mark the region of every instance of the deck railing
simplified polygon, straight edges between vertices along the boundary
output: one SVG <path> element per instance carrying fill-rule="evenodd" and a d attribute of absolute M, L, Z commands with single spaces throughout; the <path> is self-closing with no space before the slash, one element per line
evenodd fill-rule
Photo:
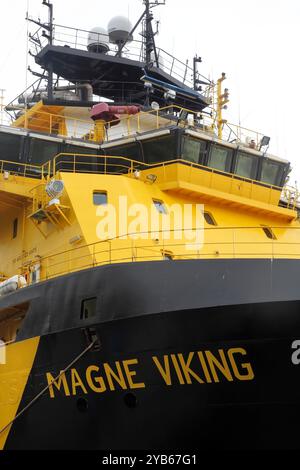
<path fill-rule="evenodd" d="M 47 162 L 41 166 L 8 161 L 0 161 L 0 175 L 7 179 L 13 176 L 27 177 L 46 181 L 61 172 L 120 175 L 127 175 L 131 177 L 139 177 L 136 172 L 143 170 L 153 170 L 157 168 L 161 168 L 160 183 L 169 181 L 168 167 L 173 164 L 181 164 L 190 168 L 189 173 L 185 175 L 186 182 L 199 184 L 199 180 L 195 175 L 192 169 L 200 169 L 205 170 L 206 177 L 205 182 L 205 187 L 212 188 L 218 175 L 226 176 L 228 183 L 226 187 L 226 192 L 230 194 L 235 194 L 235 189 L 234 182 L 238 181 L 248 183 L 250 189 L 247 192 L 247 197 L 253 200 L 253 188 L 258 184 L 262 185 L 269 190 L 269 195 L 265 197 L 265 203 L 272 203 L 273 190 L 280 191 L 285 205 L 290 209 L 294 209 L 300 205 L 300 193 L 298 189 L 290 186 L 279 187 L 274 185 L 269 185 L 262 182 L 212 168 L 182 159 L 175 159 L 155 164 L 148 164 L 120 156 L 82 154 L 64 153 L 60 153 L 51 161 Z"/>
<path fill-rule="evenodd" d="M 107 122 L 106 127 L 105 142 L 111 141 L 117 139 L 135 136 L 142 132 L 159 130 L 174 125 L 179 125 L 184 128 L 188 128 L 199 133 L 206 133 L 215 138 L 217 134 L 217 123 L 216 116 L 198 113 L 196 117 L 194 112 L 186 108 L 175 105 L 160 108 L 156 110 L 142 111 L 135 115 L 125 115 L 120 117 L 120 119 Z M 33 130 L 46 134 L 73 138 L 91 142 L 96 142 L 93 119 L 80 119 L 71 115 L 60 113 L 52 113 L 37 109 L 36 111 L 30 110 L 24 117 L 21 126 L 26 129 Z M 226 122 L 223 126 L 222 135 L 223 142 L 230 142 L 241 143 L 249 147 L 250 141 L 254 141 L 254 148 L 259 150 L 263 136 L 262 133 L 240 126 Z"/>
<path fill-rule="evenodd" d="M 172 239 L 164 239 L 164 230 L 131 234 L 97 242 L 92 244 L 81 246 L 47 256 L 40 259 L 40 280 L 42 281 L 74 272 L 95 267 L 106 265 L 147 261 L 168 261 L 216 259 L 233 258 L 259 258 L 278 259 L 287 258 L 300 259 L 300 228 L 283 226 L 266 227 L 275 238 L 269 239 L 264 232 L 264 226 L 249 226 L 247 227 L 228 227 L 194 228 L 187 231 L 189 239 L 175 240 L 175 230 L 168 231 Z M 203 243 L 193 249 L 189 242 L 192 232 L 202 233 Z M 146 240 L 142 239 L 146 234 L 150 238 Z"/>

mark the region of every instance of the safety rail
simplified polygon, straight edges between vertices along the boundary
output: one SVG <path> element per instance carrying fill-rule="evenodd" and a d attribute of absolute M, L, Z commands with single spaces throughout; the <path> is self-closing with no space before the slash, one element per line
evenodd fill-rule
<path fill-rule="evenodd" d="M 81 119 L 63 114 L 57 114 L 44 111 L 35 110 L 34 113 L 29 112 L 24 115 L 24 121 L 23 128 L 30 130 L 34 130 L 41 133 L 64 137 L 77 138 L 89 141 L 95 141 L 94 134 L 94 122 L 90 119 Z M 16 127 L 18 125 L 18 121 L 13 123 L 12 127 Z"/>
<path fill-rule="evenodd" d="M 160 48 L 157 48 L 158 61 L 159 65 L 162 70 L 188 86 L 193 87 L 193 82 L 191 78 L 193 75 L 193 68 L 189 66 L 188 61 L 184 62 L 176 58 L 172 55 Z M 72 48 L 83 50 L 87 50 L 88 38 L 90 31 L 56 24 L 54 26 L 54 37 L 53 44 L 60 46 L 68 46 Z M 135 61 L 145 62 L 143 42 L 135 39 L 127 44 L 122 52 L 122 56 Z M 93 37 L 96 39 L 99 35 L 99 42 L 106 41 L 110 48 L 108 55 L 116 55 L 118 51 L 118 47 L 109 42 L 109 36 L 104 33 L 98 34 L 93 31 Z M 196 78 L 202 78 L 202 81 L 209 82 L 209 79 L 198 73 Z M 45 40 L 41 45 L 43 48 L 46 44 Z M 41 31 L 40 32 L 40 36 L 42 36 Z"/>
<path fill-rule="evenodd" d="M 222 175 L 227 177 L 227 181 L 226 192 L 230 194 L 236 194 L 236 189 L 233 183 L 237 181 L 241 184 L 244 182 L 250 184 L 250 190 L 246 193 L 249 199 L 253 198 L 255 184 L 262 184 L 261 182 L 231 173 L 222 171 L 179 158 L 152 164 L 148 164 L 123 157 L 95 155 L 61 153 L 56 156 L 53 161 L 52 174 L 59 172 L 86 173 L 95 173 L 121 175 L 126 175 L 137 178 L 136 171 L 161 169 L 158 180 L 160 184 L 170 181 L 170 178 L 174 178 L 173 171 L 168 172 L 168 167 L 173 164 L 181 164 L 190 168 L 190 170 L 184 177 L 186 182 L 197 184 L 201 183 L 199 176 L 191 170 L 196 169 L 205 170 L 205 177 L 202 182 L 207 188 L 211 188 L 215 187 L 216 178 Z M 273 190 L 282 192 L 282 188 L 274 185 L 264 185 L 269 191 L 269 195 L 265 197 L 265 203 L 272 203 Z M 292 188 L 294 192 L 289 198 L 287 189 L 285 195 L 288 203 L 292 209 L 299 203 L 300 193 L 298 193 L 298 198 L 295 198 L 295 189 Z"/>
<path fill-rule="evenodd" d="M 300 228 L 296 227 L 276 226 L 268 227 L 275 235 L 274 239 L 262 240 L 266 236 L 263 232 L 264 226 L 248 226 L 246 227 L 215 227 L 207 228 L 203 227 L 190 229 L 184 232 L 181 240 L 175 240 L 175 230 L 167 231 L 168 236 L 172 234 L 171 239 L 164 239 L 164 230 L 134 233 L 96 242 L 92 244 L 81 246 L 40 258 L 38 262 L 40 269 L 40 281 L 95 267 L 114 264 L 147 261 L 159 261 L 164 260 L 175 261 L 192 259 L 251 258 L 263 258 L 274 259 L 287 258 L 300 259 Z M 193 249 L 190 244 L 191 232 L 201 233 L 203 243 Z M 148 234 L 148 242 L 141 238 Z M 37 264 L 34 260 L 32 267 Z"/>
<path fill-rule="evenodd" d="M 9 178 L 11 176 L 17 176 L 33 178 L 42 179 L 45 177 L 48 172 L 47 168 L 50 169 L 50 162 L 47 162 L 47 164 L 39 166 L 38 165 L 26 164 L 12 161 L 0 160 L 0 174 L 3 174 L 5 178 Z"/>
<path fill-rule="evenodd" d="M 153 170 L 161 168 L 159 183 L 163 183 L 170 180 L 170 176 L 168 172 L 168 167 L 173 164 L 181 164 L 190 168 L 190 171 L 185 176 L 185 180 L 189 183 L 200 184 L 198 175 L 191 170 L 196 169 L 205 170 L 205 180 L 204 185 L 209 188 L 213 188 L 216 180 L 220 175 L 226 176 L 228 184 L 224 189 L 229 194 L 235 194 L 236 190 L 234 184 L 237 180 L 241 184 L 244 182 L 249 184 L 250 189 L 247 193 L 247 198 L 252 199 L 255 185 L 260 184 L 269 190 L 269 195 L 264 196 L 266 203 L 272 203 L 273 190 L 280 191 L 282 195 L 281 199 L 289 209 L 294 209 L 300 206 L 300 193 L 297 188 L 289 186 L 280 187 L 273 185 L 269 185 L 262 182 L 212 168 L 182 159 L 175 159 L 153 164 L 148 164 L 121 156 L 83 154 L 63 153 L 59 153 L 53 160 L 39 166 L 6 161 L 0 161 L 0 174 L 14 175 L 34 178 L 43 180 L 47 180 L 61 172 L 100 174 L 113 175 L 126 175 L 132 177 L 137 177 L 136 172 L 144 170 Z M 210 175 L 209 179 L 206 175 Z"/>
<path fill-rule="evenodd" d="M 140 133 L 158 130 L 172 126 L 179 125 L 184 128 L 188 128 L 200 133 L 207 133 L 212 137 L 217 137 L 217 120 L 214 114 L 210 115 L 202 113 L 195 115 L 195 113 L 187 108 L 181 107 L 177 105 L 170 105 L 154 110 L 142 111 L 135 115 L 123 115 L 117 120 L 113 120 L 106 123 L 105 142 L 109 142 L 115 139 L 130 137 L 134 137 Z M 32 109 L 25 114 L 21 126 L 23 128 L 47 134 L 84 140 L 85 141 L 98 142 L 94 130 L 94 122 L 90 119 L 82 119 L 63 113 L 52 113 L 41 110 L 36 110 Z M 222 140 L 226 142 L 234 142 L 238 144 L 242 144 L 259 150 L 263 136 L 262 133 L 233 124 L 225 122 L 223 125 L 222 136 Z M 18 126 L 18 120 L 12 126 Z"/>

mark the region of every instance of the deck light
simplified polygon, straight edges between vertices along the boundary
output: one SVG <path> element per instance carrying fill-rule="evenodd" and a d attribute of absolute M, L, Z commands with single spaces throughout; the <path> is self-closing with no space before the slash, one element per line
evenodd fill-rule
<path fill-rule="evenodd" d="M 261 141 L 260 144 L 259 150 L 261 150 L 261 148 L 269 145 L 270 141 L 270 137 L 266 136 L 263 136 Z"/>
<path fill-rule="evenodd" d="M 156 179 L 157 181 L 157 175 L 153 174 L 150 174 L 146 176 L 146 180 L 150 183 L 152 184 L 155 183 Z"/>

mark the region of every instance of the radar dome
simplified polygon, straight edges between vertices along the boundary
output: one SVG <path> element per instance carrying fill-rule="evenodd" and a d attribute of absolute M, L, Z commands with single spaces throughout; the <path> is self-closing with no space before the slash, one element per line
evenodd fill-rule
<path fill-rule="evenodd" d="M 90 32 L 89 31 L 87 48 L 89 52 L 94 52 L 105 53 L 109 51 L 109 38 L 106 29 L 102 27 L 95 27 Z"/>
<path fill-rule="evenodd" d="M 111 43 L 116 44 L 120 44 L 132 41 L 133 37 L 131 33 L 132 29 L 132 25 L 128 18 L 121 16 L 116 16 L 109 21 L 108 25 L 108 29 L 109 39 Z"/>

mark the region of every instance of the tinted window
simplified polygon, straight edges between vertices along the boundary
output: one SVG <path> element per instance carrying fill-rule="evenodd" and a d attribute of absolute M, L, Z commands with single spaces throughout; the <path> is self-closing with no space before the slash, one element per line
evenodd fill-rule
<path fill-rule="evenodd" d="M 184 137 L 183 148 L 183 159 L 186 160 L 196 163 L 203 164 L 205 161 L 206 152 L 207 148 L 207 142 L 196 139 L 193 139 L 188 137 Z"/>
<path fill-rule="evenodd" d="M 23 140 L 24 140 L 23 136 L 19 136 L 12 134 L 0 133 L 0 160 L 16 161 L 14 162 L 20 161 L 23 144 Z"/>
<path fill-rule="evenodd" d="M 65 144 L 61 146 L 61 151 L 62 155 L 56 159 L 56 166 L 57 170 L 64 171 L 74 171 L 74 168 L 78 172 L 92 172 L 94 173 L 102 171 L 104 166 L 102 161 L 98 161 L 97 157 L 91 157 L 89 158 L 85 155 L 97 155 L 97 149 L 85 147 L 78 146 L 70 144 Z M 74 156 L 76 156 L 75 160 L 76 164 L 74 167 Z"/>
<path fill-rule="evenodd" d="M 271 239 L 276 240 L 276 237 L 273 231 L 270 227 L 264 226 L 262 226 L 262 228 L 266 236 Z"/>
<path fill-rule="evenodd" d="M 153 200 L 153 202 L 158 212 L 162 214 L 167 214 L 168 212 L 166 207 L 163 201 L 157 200 Z"/>
<path fill-rule="evenodd" d="M 95 191 L 93 194 L 93 201 L 94 205 L 100 206 L 98 205 L 106 205 L 108 201 L 107 194 L 105 191 Z"/>
<path fill-rule="evenodd" d="M 211 149 L 208 162 L 208 166 L 225 172 L 230 170 L 231 161 L 232 157 L 232 150 L 220 146 L 212 145 Z"/>
<path fill-rule="evenodd" d="M 87 319 L 95 316 L 96 315 L 97 303 L 97 298 L 90 298 L 82 301 L 81 308 L 81 313 L 80 318 L 83 319 Z"/>
<path fill-rule="evenodd" d="M 71 144 L 66 144 L 62 146 L 62 152 L 66 153 L 77 154 L 82 154 L 87 155 L 85 154 L 92 155 L 96 155 L 97 153 L 97 149 L 73 145 Z"/>
<path fill-rule="evenodd" d="M 207 224 L 211 225 L 216 226 L 217 224 L 214 218 L 211 213 L 207 212 L 204 212 L 204 218 Z"/>
<path fill-rule="evenodd" d="M 143 161 L 142 155 L 141 148 L 140 144 L 136 143 L 134 144 L 124 145 L 105 149 L 105 151 L 106 155 L 119 156 L 126 157 L 126 158 L 138 161 Z"/>
<path fill-rule="evenodd" d="M 256 179 L 256 171 L 258 162 L 258 158 L 255 156 L 246 153 L 240 152 L 238 152 L 235 170 L 235 174 L 239 175 L 240 176 L 252 179 Z"/>
<path fill-rule="evenodd" d="M 45 163 L 54 158 L 58 154 L 60 150 L 59 143 L 51 141 L 44 140 L 32 138 L 30 139 L 29 156 L 28 161 L 33 164 L 41 164 Z"/>
<path fill-rule="evenodd" d="M 272 185 L 279 185 L 280 183 L 282 166 L 276 162 L 264 159 L 262 163 L 261 181 Z"/>
<path fill-rule="evenodd" d="M 176 155 L 176 146 L 177 140 L 175 135 L 171 135 L 163 137 L 157 139 L 153 139 L 148 141 L 142 141 L 142 145 L 144 154 L 145 162 L 148 163 L 158 163 L 163 161 L 167 161 L 175 159 Z"/>

